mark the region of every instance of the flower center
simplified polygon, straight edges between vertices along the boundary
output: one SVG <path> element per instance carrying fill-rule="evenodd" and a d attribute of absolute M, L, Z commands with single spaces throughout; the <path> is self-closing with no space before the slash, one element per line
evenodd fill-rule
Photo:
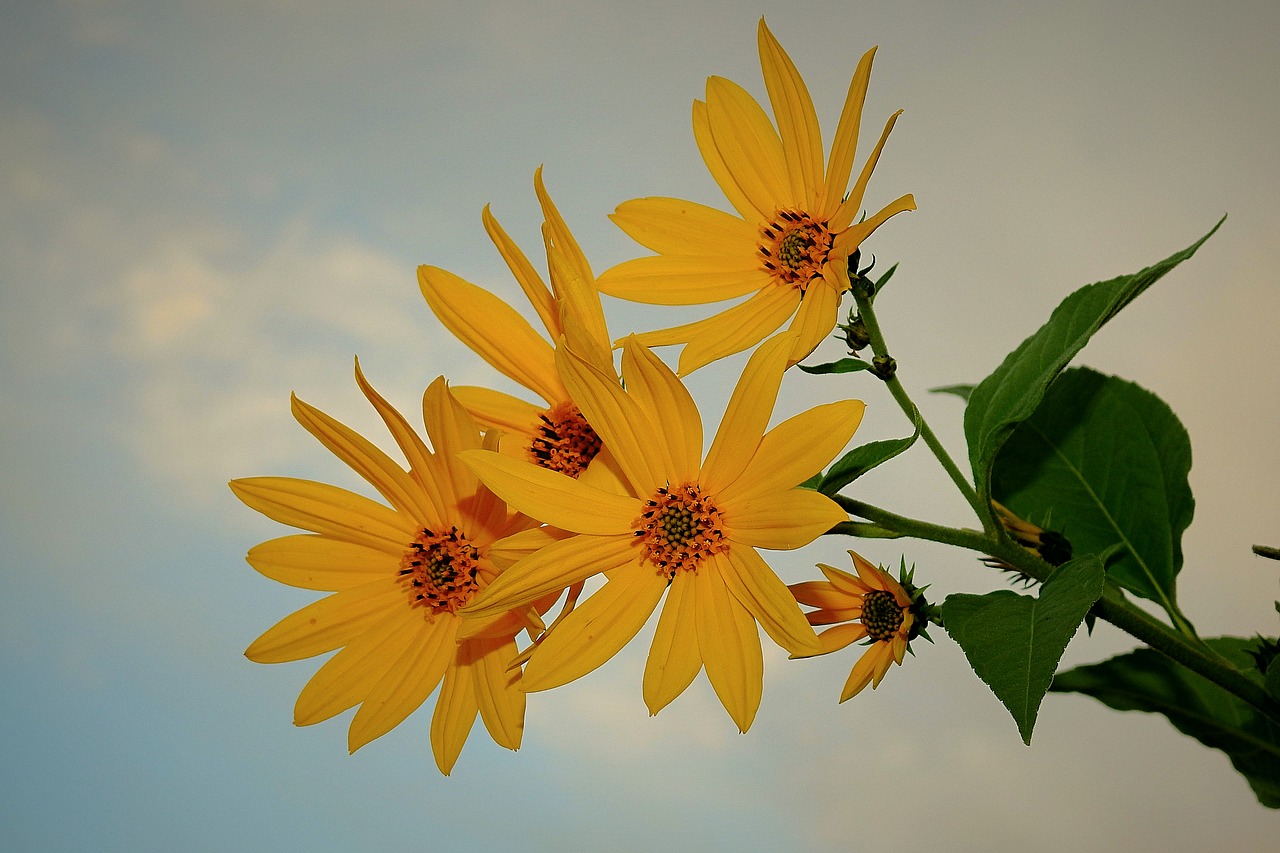
<path fill-rule="evenodd" d="M 399 574 L 404 581 L 413 605 L 428 608 L 435 614 L 447 609 L 451 614 L 467 603 L 478 588 L 477 582 L 479 551 L 452 525 L 445 533 L 435 533 L 425 527 L 405 552 L 401 559 Z"/>
<path fill-rule="evenodd" d="M 871 639 L 878 641 L 889 641 L 897 633 L 904 620 L 903 610 L 892 593 L 881 590 L 873 590 L 863 596 L 861 621 Z"/>
<path fill-rule="evenodd" d="M 539 415 L 539 422 L 529 448 L 532 461 L 539 466 L 577 478 L 601 449 L 602 442 L 575 405 L 570 402 L 563 402 L 546 410 Z"/>
<path fill-rule="evenodd" d="M 778 210 L 773 220 L 761 228 L 761 239 L 758 245 L 758 252 L 765 270 L 781 283 L 795 287 L 804 292 L 811 280 L 822 275 L 822 266 L 826 263 L 834 238 L 824 221 L 818 221 L 802 211 Z"/>
<path fill-rule="evenodd" d="M 647 501 L 642 515 L 633 523 L 634 535 L 639 538 L 647 560 L 671 578 L 679 568 L 694 572 L 710 554 L 726 552 L 729 548 L 720 513 L 708 496 L 703 495 L 697 484 L 691 483 L 674 488 L 662 487 Z"/>

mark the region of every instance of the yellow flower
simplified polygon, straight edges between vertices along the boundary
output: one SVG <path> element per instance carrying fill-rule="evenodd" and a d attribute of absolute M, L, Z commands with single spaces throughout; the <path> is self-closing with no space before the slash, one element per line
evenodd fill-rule
<path fill-rule="evenodd" d="M 757 33 L 761 64 L 777 130 L 757 102 L 740 86 L 717 76 L 708 79 L 706 102 L 694 101 L 694 136 L 710 172 L 739 215 L 672 198 L 642 198 L 623 203 L 611 218 L 633 239 L 659 254 L 626 262 L 601 274 L 600 291 L 634 301 L 663 304 L 702 304 L 754 294 L 746 301 L 702 321 L 638 336 L 648 347 L 686 343 L 679 360 L 680 375 L 760 342 L 795 314 L 789 328 L 799 333 L 788 364 L 804 359 L 834 328 L 842 295 L 849 287 L 847 263 L 861 242 L 893 214 L 916 209 L 913 195 L 904 195 L 868 218 L 858 221 L 867 184 L 899 112 L 890 117 L 852 190 L 847 195 L 874 49 L 862 56 L 850 87 L 824 172 L 821 135 L 814 107 L 801 76 L 761 19 Z"/>
<path fill-rule="evenodd" d="M 875 689 L 884 677 L 891 663 L 902 664 L 914 622 L 911 598 L 903 587 L 886 572 L 870 563 L 853 551 L 849 552 L 857 572 L 856 576 L 824 564 L 817 565 L 829 581 L 811 581 L 791 585 L 790 589 L 799 603 L 819 608 L 806 614 L 809 624 L 816 625 L 842 623 L 819 634 L 822 654 L 840 650 L 852 643 L 869 637 L 872 643 L 854 666 L 841 694 L 841 703 L 853 697 L 869 684 Z"/>
<path fill-rule="evenodd" d="M 555 366 L 554 345 L 539 335 L 519 313 L 495 295 L 439 267 L 423 265 L 418 270 L 420 289 L 439 320 L 459 339 L 500 372 L 541 397 L 545 405 L 539 406 L 491 389 L 465 386 L 451 389 L 456 397 L 483 428 L 503 430 L 502 451 L 576 477 L 585 472 L 601 451 L 600 439 L 570 399 Z M 485 207 L 482 217 L 487 232 L 531 302 L 553 343 L 565 335 L 595 366 L 612 371 L 611 345 L 593 274 L 585 256 L 545 190 L 539 169 L 535 175 L 535 187 L 545 218 L 543 229 L 552 288 L 548 288 L 527 258 Z"/>
<path fill-rule="evenodd" d="M 429 734 L 439 770 L 448 775 L 478 714 L 496 743 L 514 750 L 520 746 L 525 703 L 519 671 L 507 671 L 518 651 L 513 636 L 523 629 L 542 630 L 538 613 L 552 602 L 467 620 L 457 612 L 499 575 L 499 564 L 512 561 L 495 541 L 530 527 L 534 522 L 510 510 L 454 454 L 484 446 L 476 423 L 451 396 L 441 377 L 424 394 L 423 410 L 433 453 L 402 416 L 369 386 L 356 365 L 356 378 L 364 394 L 378 411 L 410 465 L 407 471 L 355 431 L 294 397 L 291 409 L 302 425 L 381 493 L 390 507 L 332 485 L 290 478 L 262 477 L 231 481 L 232 491 L 248 506 L 281 523 L 313 532 L 276 538 L 251 548 L 247 559 L 262 575 L 290 585 L 334 593 L 286 617 L 251 644 L 245 655 L 260 664 L 297 660 L 341 649 L 321 667 L 302 690 L 295 707 L 295 725 L 312 725 L 361 704 L 349 727 L 348 746 L 352 752 L 395 727 L 422 704 L 441 683 Z"/>
<path fill-rule="evenodd" d="M 557 357 L 569 392 L 604 438 L 623 472 L 625 494 L 616 494 L 492 452 L 467 451 L 461 457 L 508 504 L 572 535 L 516 563 L 464 611 L 484 616 L 525 604 L 603 571 L 607 582 L 543 637 L 525 668 L 522 690 L 546 690 L 583 676 L 608 660 L 640 630 L 667 591 L 643 678 L 643 699 L 654 714 L 682 693 L 704 666 L 714 690 L 742 732 L 748 729 L 758 708 L 762 687 L 762 655 L 757 622 L 776 643 L 798 655 L 818 652 L 818 640 L 790 593 L 755 549 L 794 549 L 806 544 L 848 517 L 826 496 L 797 486 L 838 454 L 854 433 L 865 407 L 858 401 L 836 402 L 806 411 L 765 432 L 794 339 L 786 333 L 759 347 L 748 363 L 704 461 L 702 421 L 691 397 L 672 371 L 632 337 L 625 340 L 622 369 L 625 386 L 563 347 Z"/>

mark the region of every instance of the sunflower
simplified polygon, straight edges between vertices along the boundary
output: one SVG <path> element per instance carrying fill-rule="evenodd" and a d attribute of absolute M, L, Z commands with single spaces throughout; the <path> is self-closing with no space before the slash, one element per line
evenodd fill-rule
<path fill-rule="evenodd" d="M 623 472 L 625 494 L 616 494 L 493 452 L 467 451 L 460 458 L 514 508 L 572 534 L 515 564 L 463 610 L 481 617 L 505 612 L 604 571 L 607 582 L 544 636 L 527 663 L 520 689 L 538 691 L 562 685 L 590 672 L 608 660 L 639 631 L 667 592 L 644 672 L 643 697 L 654 714 L 683 692 L 703 667 L 717 695 L 741 731 L 748 730 L 760 702 L 762 687 L 762 654 L 757 622 L 776 643 L 794 654 L 818 653 L 818 640 L 790 593 L 755 549 L 794 549 L 806 544 L 848 517 L 829 497 L 796 486 L 829 462 L 848 443 L 864 412 L 861 401 L 845 401 L 815 407 L 765 432 L 794 339 L 786 332 L 760 347 L 748 362 L 705 460 L 701 419 L 689 393 L 670 369 L 631 336 L 624 342 L 622 368 L 625 387 L 565 347 L 558 354 L 561 373 L 572 396 L 603 437 Z"/>
<path fill-rule="evenodd" d="M 853 697 L 869 684 L 875 689 L 884 677 L 891 663 L 902 664 L 915 620 L 912 608 L 912 598 L 900 583 L 853 551 L 849 551 L 857 576 L 824 564 L 817 564 L 828 581 L 811 581 L 791 585 L 790 589 L 798 603 L 819 608 L 806 614 L 808 622 L 813 625 L 839 624 L 820 633 L 821 654 L 837 651 L 859 640 L 870 638 L 870 645 L 854 666 L 841 694 L 841 703 Z"/>
<path fill-rule="evenodd" d="M 531 527 L 535 522 L 511 510 L 456 459 L 456 452 L 490 445 L 440 377 L 425 392 L 422 409 L 433 453 L 402 416 L 369 386 L 356 364 L 356 382 L 386 424 L 409 463 L 408 472 L 370 442 L 336 420 L 294 397 L 292 413 L 309 432 L 378 490 L 390 506 L 331 485 L 292 478 L 262 477 L 231 481 L 232 491 L 248 506 L 281 523 L 312 532 L 269 540 L 250 549 L 247 560 L 262 575 L 290 585 L 333 593 L 282 620 L 250 645 L 245 656 L 260 664 L 297 660 L 342 649 L 321 666 L 299 695 L 294 712 L 295 725 L 312 725 L 360 704 L 349 727 L 348 746 L 352 752 L 398 725 L 441 685 L 430 727 L 430 739 L 437 766 L 448 775 L 478 714 L 496 743 L 514 750 L 520 746 L 525 703 L 518 670 L 507 669 L 517 652 L 514 635 L 524 628 L 538 633 L 548 600 L 467 620 L 458 612 L 518 555 L 504 555 L 497 540 Z"/>
<path fill-rule="evenodd" d="M 866 238 L 893 214 L 916 209 L 913 195 L 903 195 L 870 217 L 859 219 L 867 184 L 899 112 L 891 116 L 851 191 L 847 195 L 874 49 L 864 54 L 855 72 L 824 170 L 821 135 L 813 103 L 800 74 L 761 19 L 757 33 L 761 64 L 777 130 L 758 103 L 743 88 L 719 76 L 708 79 L 706 101 L 694 101 L 693 122 L 696 141 L 709 171 L 736 210 L 737 216 L 692 202 L 669 198 L 642 198 L 623 203 L 611 217 L 632 239 L 659 254 L 626 262 L 604 272 L 597 283 L 602 292 L 633 301 L 663 304 L 700 304 L 751 295 L 746 301 L 702 321 L 638 336 L 648 346 L 685 344 L 678 363 L 680 375 L 760 342 L 794 315 L 789 328 L 798 333 L 788 364 L 804 359 L 835 327 L 841 295 L 849 288 L 847 262 Z"/>
<path fill-rule="evenodd" d="M 455 396 L 482 428 L 503 430 L 502 451 L 577 478 L 590 468 L 608 468 L 607 455 L 598 466 L 591 466 L 603 448 L 600 439 L 569 396 L 555 366 L 555 346 L 540 335 L 515 309 L 493 294 L 441 268 L 425 265 L 418 267 L 419 286 L 431 310 L 453 334 L 497 370 L 543 399 L 541 406 L 495 390 L 468 386 L 452 388 Z M 588 261 L 546 191 L 539 169 L 535 174 L 535 189 L 545 217 L 543 232 L 551 284 L 550 290 L 521 250 L 503 230 L 486 205 L 482 214 L 484 227 L 530 301 L 552 342 L 566 336 L 596 367 L 612 371 L 611 345 L 594 277 Z"/>

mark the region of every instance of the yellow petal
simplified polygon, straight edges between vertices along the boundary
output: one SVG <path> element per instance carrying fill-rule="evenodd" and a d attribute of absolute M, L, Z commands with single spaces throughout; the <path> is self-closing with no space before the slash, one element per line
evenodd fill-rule
<path fill-rule="evenodd" d="M 836 211 L 844 195 L 850 178 L 856 151 L 861 118 L 876 48 L 872 47 L 863 55 L 852 78 L 836 131 L 824 183 L 824 196 L 819 211 L 819 216 L 828 217 Z"/>
<path fill-rule="evenodd" d="M 664 461 L 670 465 L 666 473 L 672 483 L 690 482 L 697 477 L 702 455 L 702 423 L 695 402 L 685 387 L 670 369 L 648 349 L 636 343 L 634 335 L 625 342 L 622 363 L 623 377 L 628 393 L 648 415 L 652 423 L 659 425 L 659 432 L 651 437 L 651 444 L 664 450 Z"/>
<path fill-rule="evenodd" d="M 353 753 L 361 747 L 391 730 L 421 706 L 434 690 L 457 655 L 457 647 L 454 639 L 455 617 L 440 617 L 434 624 L 424 625 L 415 633 L 412 641 L 373 688 L 353 718 L 348 731 L 348 749 Z"/>
<path fill-rule="evenodd" d="M 489 451 L 468 451 L 459 457 L 483 479 L 487 486 L 517 510 L 561 529 L 588 534 L 629 534 L 633 523 L 640 513 L 640 504 L 636 498 L 607 492 L 560 473 Z"/>
<path fill-rule="evenodd" d="M 556 340 L 562 333 L 559 323 L 556 301 L 552 294 L 518 245 L 503 230 L 486 205 L 482 213 L 482 220 L 486 231 L 504 259 L 546 328 L 551 340 Z"/>
<path fill-rule="evenodd" d="M 849 623 L 825 630 L 819 636 L 820 643 L 822 648 L 822 654 L 830 653 L 844 648 L 866 637 L 866 628 L 860 623 Z"/>
<path fill-rule="evenodd" d="M 722 554 L 714 555 L 709 564 L 714 571 L 718 571 L 726 586 L 736 599 L 760 624 L 775 643 L 794 655 L 815 653 L 820 648 L 817 637 L 790 591 L 754 549 L 734 547 Z"/>
<path fill-rule="evenodd" d="M 438 767 L 445 776 L 449 775 L 464 745 L 479 709 L 474 689 L 471 682 L 474 676 L 473 667 L 458 665 L 448 669 L 437 701 L 431 724 L 430 737 L 433 753 Z"/>
<path fill-rule="evenodd" d="M 623 495 L 631 494 L 623 472 L 607 447 L 602 447 L 586 469 L 578 478 L 580 482 L 611 493 Z"/>
<path fill-rule="evenodd" d="M 512 637 L 496 639 L 477 639 L 464 642 L 459 649 L 459 660 L 470 665 L 476 700 L 482 720 L 493 740 L 501 746 L 514 750 L 521 746 L 526 701 L 524 692 L 518 687 L 521 675 L 519 669 L 509 670 L 509 665 L 519 652 Z"/>
<path fill-rule="evenodd" d="M 684 691 L 702 668 L 702 659 L 698 647 L 693 573 L 679 570 L 671 581 L 649 652 L 643 678 L 643 697 L 650 714 L 655 715 Z"/>
<path fill-rule="evenodd" d="M 234 480 L 229 484 L 236 496 L 248 506 L 281 523 L 373 548 L 400 556 L 419 529 L 412 520 L 377 502 L 331 485 L 298 479 L 277 477 L 257 477 Z"/>
<path fill-rule="evenodd" d="M 833 245 L 833 256 L 838 253 L 851 254 L 870 234 L 891 217 L 902 212 L 917 210 L 913 195 L 907 194 L 892 202 L 873 216 L 848 228 L 836 236 Z"/>
<path fill-rule="evenodd" d="M 595 277 L 584 254 L 546 190 L 542 177 L 542 167 L 535 171 L 535 189 L 544 217 L 546 229 L 550 236 L 548 250 L 549 256 L 552 245 L 558 250 L 579 279 L 584 282 L 595 282 Z M 557 290 L 557 298 L 562 299 L 566 295 Z"/>
<path fill-rule="evenodd" d="M 479 482 L 473 471 L 458 459 L 457 454 L 468 450 L 479 449 L 482 445 L 482 438 L 478 427 L 458 402 L 453 398 L 443 377 L 439 377 L 426 388 L 423 399 L 423 412 L 427 433 L 436 452 L 433 458 L 438 472 L 437 486 L 445 501 L 449 521 L 461 516 L 482 523 L 488 519 L 488 513 L 478 506 L 484 496 L 478 494 Z"/>
<path fill-rule="evenodd" d="M 258 663 L 275 663 L 302 659 L 331 651 L 352 641 L 392 610 L 408 607 L 408 596 L 394 578 L 389 577 L 338 592 L 313 603 L 286 617 L 258 638 L 245 652 L 246 657 Z"/>
<path fill-rule="evenodd" d="M 536 333 L 532 326 L 503 300 L 447 271 L 433 266 L 419 266 L 418 273 L 420 288 L 433 312 L 455 336 L 501 373 L 536 393 L 549 403 L 564 398 L 564 393 L 554 369 L 551 345 Z"/>
<path fill-rule="evenodd" d="M 878 668 L 884 644 L 876 643 L 867 649 L 855 664 L 843 688 L 840 698 L 840 702 L 846 701 L 861 692 L 872 680 Z"/>
<path fill-rule="evenodd" d="M 650 447 L 659 429 L 621 387 L 616 376 L 604 374 L 564 347 L 557 350 L 557 364 L 570 396 L 617 462 L 637 496 L 647 497 L 666 481 L 661 459 Z M 547 519 L 542 519 L 558 526 L 567 526 Z"/>
<path fill-rule="evenodd" d="M 322 536 L 298 534 L 268 540 L 250 549 L 246 559 L 254 569 L 268 578 L 296 587 L 318 590 L 335 591 L 360 585 L 378 576 L 393 576 L 399 568 L 399 559 L 387 552 Z"/>
<path fill-rule="evenodd" d="M 756 252 L 760 227 L 753 221 L 749 222 L 739 217 L 695 202 L 666 197 L 647 197 L 623 202 L 610 217 L 624 232 L 642 245 L 660 254 L 695 256 L 721 256 L 741 258 L 742 268 L 757 268 L 761 264 Z"/>
<path fill-rule="evenodd" d="M 556 593 L 598 573 L 611 571 L 638 560 L 638 552 L 631 534 L 620 536 L 577 536 L 548 545 L 505 571 L 491 584 L 481 591 L 461 612 L 468 617 L 481 617 L 526 605 L 546 595 Z"/>
<path fill-rule="evenodd" d="M 537 422 L 539 414 L 545 409 L 505 393 L 477 386 L 451 386 L 450 390 L 456 399 L 468 412 L 480 428 L 486 430 L 497 429 L 520 436 L 530 436 Z"/>
<path fill-rule="evenodd" d="M 521 686 L 527 692 L 541 691 L 563 685 L 592 671 L 611 658 L 638 632 L 651 615 L 667 585 L 666 578 L 655 571 L 651 565 L 635 563 L 619 570 L 603 587 L 577 606 L 556 628 L 545 636 L 526 665 Z"/>
<path fill-rule="evenodd" d="M 372 388 L 363 375 L 357 358 L 355 365 L 356 380 L 363 393 L 378 412 L 409 463 L 410 474 L 425 497 L 431 511 L 429 515 L 419 519 L 425 526 L 433 529 L 441 526 L 446 513 L 445 502 L 435 481 L 437 468 L 425 443 L 400 413 Z"/>
<path fill-rule="evenodd" d="M 802 78 L 790 59 L 761 19 L 758 28 L 758 46 L 763 74 L 783 146 L 792 196 L 807 209 L 812 210 L 817 206 L 824 179 L 824 165 L 820 130 L 812 100 Z"/>
<path fill-rule="evenodd" d="M 819 581 L 806 581 L 789 585 L 789 589 L 794 598 L 800 603 L 808 606 L 826 609 L 836 609 L 849 607 L 860 603 L 861 599 L 860 594 L 856 596 L 851 595 L 846 591 L 839 589 L 827 582 Z"/>
<path fill-rule="evenodd" d="M 774 214 L 774 209 L 762 210 L 756 208 L 741 188 L 736 178 L 730 171 L 714 140 L 709 122 L 706 103 L 696 99 L 693 103 L 692 120 L 695 140 L 705 164 L 717 184 L 737 211 L 749 222 L 770 219 Z"/>
<path fill-rule="evenodd" d="M 836 325 L 842 292 L 823 278 L 810 283 L 790 327 L 798 336 L 794 349 L 788 361 L 788 366 L 796 364 L 811 354 L 830 334 Z"/>
<path fill-rule="evenodd" d="M 416 518 L 429 518 L 433 513 L 430 503 L 417 487 L 410 475 L 382 451 L 352 429 L 291 394 L 291 409 L 294 416 L 302 426 L 358 474 L 377 489 L 396 510 Z"/>
<path fill-rule="evenodd" d="M 559 305 L 564 336 L 572 348 L 598 369 L 607 374 L 614 371 L 609 335 L 598 292 L 594 283 L 582 279 L 567 262 L 559 248 L 549 247 L 548 256 L 554 279 L 558 281 Z"/>
<path fill-rule="evenodd" d="M 780 327 L 795 310 L 800 301 L 800 292 L 792 288 L 780 287 L 768 287 L 746 301 L 706 320 L 682 352 L 679 363 L 679 375 L 684 376 L 716 360 L 741 351 L 759 343 Z"/>
<path fill-rule="evenodd" d="M 295 703 L 294 724 L 300 726 L 311 725 L 330 718 L 363 701 L 403 651 L 414 640 L 415 631 L 407 630 L 408 624 L 404 618 L 390 617 L 379 621 L 340 650 L 324 664 L 306 684 Z M 405 615 L 409 615 L 410 608 L 405 608 Z"/>
<path fill-rule="evenodd" d="M 700 480 L 712 493 L 716 493 L 736 479 L 754 456 L 770 419 L 789 355 L 794 346 L 795 334 L 788 332 L 776 336 L 763 344 L 753 353 L 735 387 L 712 445 L 703 464 Z"/>
<path fill-rule="evenodd" d="M 842 231 L 854 221 L 862 207 L 866 188 L 887 139 L 901 111 L 901 109 L 889 118 L 875 147 L 869 156 L 858 179 L 853 188 L 842 202 L 830 222 L 829 226 L 833 232 Z"/>
<path fill-rule="evenodd" d="M 506 569 L 520 559 L 527 557 L 544 547 L 569 537 L 571 533 L 554 527 L 544 526 L 522 531 L 494 542 L 488 549 L 488 556 L 499 569 Z"/>
<path fill-rule="evenodd" d="M 817 564 L 818 567 L 836 589 L 852 595 L 859 595 L 871 591 L 872 588 L 867 586 L 854 575 L 826 564 Z M 856 558 L 855 562 L 863 558 L 849 550 L 850 555 Z"/>
<path fill-rule="evenodd" d="M 847 513 L 828 497 L 815 491 L 797 488 L 741 500 L 722 503 L 721 508 L 725 524 L 733 541 L 745 545 L 776 550 L 792 550 L 808 544 L 831 529 L 835 525 L 848 519 Z"/>
<path fill-rule="evenodd" d="M 861 420 L 866 406 L 861 401 L 847 400 L 819 406 L 790 418 L 769 431 L 761 440 L 755 455 L 737 479 L 718 493 L 724 503 L 769 495 L 792 488 L 823 469 L 848 443 Z"/>
<path fill-rule="evenodd" d="M 762 212 L 762 219 L 771 219 L 776 209 L 798 205 L 802 200 L 792 195 L 786 172 L 786 164 L 781 141 L 768 118 L 757 102 L 740 86 L 724 78 L 712 76 L 707 83 L 707 115 L 712 136 L 716 147 L 739 187 L 756 209 Z"/>
<path fill-rule="evenodd" d="M 698 642 L 705 669 L 714 690 L 740 731 L 746 732 L 752 723 L 761 699 L 763 678 L 763 661 L 757 626 L 753 617 L 730 593 L 719 573 L 699 571 L 695 575 L 694 584 Z"/>
<path fill-rule="evenodd" d="M 722 301 L 754 293 L 773 281 L 754 254 L 747 256 L 745 252 L 740 255 L 706 255 L 668 254 L 643 257 L 625 262 L 606 270 L 597 282 L 600 291 L 618 298 L 649 304 L 688 305 Z"/>

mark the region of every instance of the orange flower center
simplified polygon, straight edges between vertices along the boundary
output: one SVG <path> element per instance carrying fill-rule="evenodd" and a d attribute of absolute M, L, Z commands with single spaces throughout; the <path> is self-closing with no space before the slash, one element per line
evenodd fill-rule
<path fill-rule="evenodd" d="M 646 504 L 643 513 L 633 524 L 634 534 L 640 541 L 645 558 L 661 572 L 672 578 L 677 570 L 695 571 L 710 554 L 726 552 L 729 548 L 720 513 L 709 497 L 704 496 L 696 482 L 673 488 L 661 487 Z"/>
<path fill-rule="evenodd" d="M 820 277 L 833 243 L 834 235 L 828 230 L 826 222 L 813 219 L 809 214 L 794 210 L 777 210 L 773 220 L 762 227 L 758 251 L 764 268 L 780 283 L 798 288 L 803 293 L 814 278 Z"/>
<path fill-rule="evenodd" d="M 575 478 L 579 476 L 601 449 L 602 442 L 575 405 L 570 402 L 562 402 L 541 413 L 529 450 L 533 462 L 542 467 L 563 473 Z"/>
<path fill-rule="evenodd" d="M 424 528 L 405 552 L 401 559 L 399 574 L 404 581 L 413 605 L 428 608 L 433 615 L 445 610 L 452 613 L 466 604 L 478 589 L 477 583 L 479 551 L 452 525 L 447 532 L 437 534 Z"/>
<path fill-rule="evenodd" d="M 861 621 L 871 639 L 878 641 L 887 641 L 892 639 L 900 628 L 904 620 L 904 611 L 891 592 L 880 590 L 874 590 L 863 595 Z"/>

